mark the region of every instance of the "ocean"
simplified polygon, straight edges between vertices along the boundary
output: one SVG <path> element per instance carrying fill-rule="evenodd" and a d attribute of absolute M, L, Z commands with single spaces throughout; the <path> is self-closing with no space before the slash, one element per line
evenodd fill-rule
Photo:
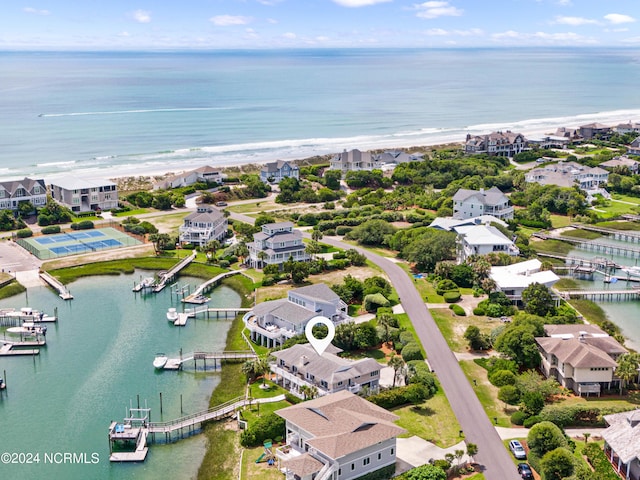
<path fill-rule="evenodd" d="M 97 177 L 153 174 L 188 169 L 203 165 L 221 166 L 310 157 L 355 148 L 364 149 L 406 147 L 463 141 L 467 133 L 478 134 L 500 129 L 534 133 L 553 132 L 557 126 L 578 126 L 589 122 L 614 123 L 640 119 L 640 92 L 636 86 L 640 70 L 640 54 L 637 49 L 574 48 L 570 49 L 379 49 L 137 52 L 0 52 L 0 180 L 32 176 L 45 179 L 68 174 Z"/>

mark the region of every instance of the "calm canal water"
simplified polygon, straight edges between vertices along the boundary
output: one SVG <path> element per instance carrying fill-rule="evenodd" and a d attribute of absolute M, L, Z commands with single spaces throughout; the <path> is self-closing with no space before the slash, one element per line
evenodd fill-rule
<path fill-rule="evenodd" d="M 59 322 L 48 326 L 47 343 L 36 357 L 0 357 L 0 372 L 6 370 L 8 388 L 0 398 L 0 452 L 40 453 L 40 463 L 0 465 L 0 477 L 14 479 L 117 479 L 194 478 L 205 450 L 205 438 L 200 435 L 168 445 L 153 445 L 144 464 L 111 464 L 109 460 L 108 427 L 111 420 L 122 420 L 130 403 L 136 408 L 138 395 L 141 405 L 148 404 L 152 421 L 166 421 L 208 408 L 210 393 L 219 381 L 219 372 L 189 370 L 156 372 L 152 365 L 155 354 L 160 351 L 176 357 L 181 347 L 186 354 L 195 350 L 214 351 L 224 349 L 226 336 L 231 320 L 190 319 L 186 327 L 175 327 L 166 320 L 166 311 L 171 305 L 181 308 L 169 289 L 155 295 L 134 294 L 130 289 L 143 272 L 134 275 L 106 276 L 81 279 L 70 285 L 75 300 L 64 302 L 46 287 L 29 289 L 27 293 L 0 302 L 1 308 L 30 306 L 50 314 L 58 307 Z M 221 286 L 210 293 L 212 306 L 240 307 L 240 295 L 228 287 Z M 45 455 L 55 453 L 85 454 L 88 463 L 45 463 Z M 181 278 L 180 284 L 198 285 L 199 279 Z M 164 414 L 160 413 L 160 392 Z"/>

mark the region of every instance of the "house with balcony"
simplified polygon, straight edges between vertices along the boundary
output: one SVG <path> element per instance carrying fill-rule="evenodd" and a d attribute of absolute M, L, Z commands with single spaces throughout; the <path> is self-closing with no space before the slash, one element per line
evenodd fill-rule
<path fill-rule="evenodd" d="M 110 210 L 118 207 L 118 197 L 117 184 L 109 180 L 99 179 L 94 178 L 90 179 L 84 179 L 73 177 L 63 177 L 52 180 L 49 187 L 52 198 L 62 205 L 77 213 L 88 212 L 93 212 L 101 210 Z"/>
<path fill-rule="evenodd" d="M 618 356 L 628 352 L 622 345 L 595 325 L 573 324 L 569 325 L 544 325 L 546 337 L 535 337 L 542 358 L 541 369 L 546 378 L 554 378 L 564 387 L 572 390 L 579 395 L 595 393 L 599 396 L 602 389 L 610 389 L 618 386 L 620 381 L 615 375 Z"/>
<path fill-rule="evenodd" d="M 287 161 L 277 160 L 279 161 L 264 164 L 261 169 L 260 176 L 261 181 L 265 183 L 278 183 L 285 178 L 292 178 L 299 179 L 299 168 L 295 163 Z"/>
<path fill-rule="evenodd" d="M 639 168 L 640 162 L 632 159 L 625 155 L 615 157 L 608 161 L 602 162 L 599 166 L 610 171 L 613 171 L 617 169 L 624 168 L 628 169 L 631 174 L 637 174 Z"/>
<path fill-rule="evenodd" d="M 196 246 L 205 246 L 210 240 L 223 240 L 227 234 L 228 223 L 227 219 L 221 211 L 209 205 L 199 205 L 197 210 L 184 218 L 183 225 L 179 227 L 179 241 L 183 244 L 190 244 Z"/>
<path fill-rule="evenodd" d="M 531 136 L 527 137 L 527 142 L 528 146 L 532 147 L 536 147 L 540 149 L 565 149 L 571 142 L 569 138 L 565 136 L 549 135 L 542 135 L 540 136 Z"/>
<path fill-rule="evenodd" d="M 222 184 L 227 176 L 219 169 L 208 166 L 204 166 L 193 170 L 173 175 L 154 184 L 153 189 L 156 190 L 162 190 L 185 187 L 192 185 L 198 182 L 202 182 Z"/>
<path fill-rule="evenodd" d="M 254 241 L 247 244 L 249 251 L 249 264 L 254 268 L 262 268 L 266 265 L 281 265 L 291 258 L 295 261 L 308 261 L 310 257 L 305 250 L 305 246 L 301 232 L 294 229 L 293 223 L 289 222 L 279 222 L 262 225 L 261 231 L 253 235 Z"/>
<path fill-rule="evenodd" d="M 8 210 L 17 211 L 20 204 L 29 202 L 36 208 L 45 207 L 47 199 L 47 190 L 44 180 L 40 179 L 36 180 L 25 177 L 24 179 L 20 180 L 0 182 L 0 210 Z"/>
<path fill-rule="evenodd" d="M 495 226 L 479 225 L 465 226 L 455 226 L 452 230 L 457 233 L 456 246 L 457 259 L 458 263 L 462 263 L 468 258 L 473 255 L 485 255 L 491 253 L 504 253 L 511 256 L 516 256 L 520 253 L 513 240 L 508 238 L 499 230 Z"/>
<path fill-rule="evenodd" d="M 370 152 L 363 152 L 357 149 L 354 149 L 350 151 L 343 150 L 343 152 L 335 155 L 330 159 L 330 170 L 339 170 L 344 174 L 349 171 L 355 171 L 380 169 L 383 163 L 378 157 Z"/>
<path fill-rule="evenodd" d="M 462 219 L 457 219 L 453 217 L 436 217 L 428 227 L 446 231 L 452 231 L 456 227 L 463 226 L 495 224 L 505 227 L 509 227 L 507 223 L 491 215 L 480 215 L 480 216 Z"/>
<path fill-rule="evenodd" d="M 493 156 L 504 156 L 511 157 L 523 151 L 527 148 L 527 140 L 524 135 L 507 130 L 506 132 L 499 131 L 488 134 L 476 136 L 467 135 L 464 148 L 465 154 L 485 154 Z"/>
<path fill-rule="evenodd" d="M 352 320 L 348 313 L 348 307 L 330 287 L 323 283 L 319 283 L 290 290 L 286 298 L 264 302 L 257 305 L 245 315 L 243 319 L 253 341 L 258 344 L 271 348 L 275 348 L 282 345 L 286 340 L 294 336 L 303 334 L 307 323 L 316 316 L 324 316 L 337 325 L 343 322 Z"/>
<path fill-rule="evenodd" d="M 622 135 L 629 133 L 635 133 L 640 134 L 640 123 L 636 122 L 628 121 L 630 122 L 619 124 L 614 127 L 614 131 L 619 134 Z"/>
<path fill-rule="evenodd" d="M 601 194 L 606 198 L 610 198 L 609 194 L 602 186 L 608 182 L 609 172 L 599 167 L 590 167 L 574 162 L 565 162 L 562 161 L 539 168 L 535 168 L 529 171 L 525 175 L 525 181 L 529 183 L 537 183 L 543 185 L 555 185 L 561 187 L 569 188 L 577 185 L 582 190 L 587 194 L 587 201 L 590 202 L 596 194 Z"/>
<path fill-rule="evenodd" d="M 459 189 L 453 197 L 453 217 L 457 219 L 465 219 L 477 217 L 484 215 L 490 215 L 502 220 L 514 219 L 514 209 L 510 202 L 508 197 L 495 186 L 488 190 L 482 189 L 479 190 Z"/>
<path fill-rule="evenodd" d="M 640 409 L 635 409 L 630 411 L 606 415 L 603 417 L 607 426 L 601 435 L 604 440 L 604 452 L 614 468 L 621 477 L 626 480 L 640 480 Z"/>
<path fill-rule="evenodd" d="M 638 137 L 631 143 L 627 149 L 627 154 L 632 155 L 640 155 L 640 137 Z"/>
<path fill-rule="evenodd" d="M 372 392 L 378 392 L 381 364 L 371 358 L 365 358 L 354 361 L 337 356 L 342 350 L 330 344 L 320 356 L 311 345 L 307 344 L 297 344 L 287 349 L 276 351 L 271 354 L 276 360 L 270 367 L 272 372 L 276 375 L 276 382 L 302 399 L 301 386 L 315 387 L 320 395 L 325 395 L 344 390 L 357 394 L 364 386 Z"/>
<path fill-rule="evenodd" d="M 609 126 L 596 122 L 580 126 L 578 130 L 581 137 L 585 140 L 590 140 L 595 138 L 605 140 L 609 139 L 612 130 Z"/>
<path fill-rule="evenodd" d="M 522 291 L 532 284 L 536 283 L 544 285 L 549 289 L 560 279 L 552 270 L 541 270 L 542 263 L 537 259 L 532 259 L 526 261 L 504 266 L 496 266 L 491 268 L 489 276 L 495 283 L 497 291 L 501 291 L 515 303 L 522 301 Z"/>
<path fill-rule="evenodd" d="M 275 413 L 286 420 L 286 446 L 278 449 L 276 453 L 280 467 L 285 473 L 287 480 L 351 480 L 395 465 L 397 448 L 396 443 L 397 436 L 407 431 L 395 424 L 398 416 L 348 391 L 341 391 L 278 410 Z"/>

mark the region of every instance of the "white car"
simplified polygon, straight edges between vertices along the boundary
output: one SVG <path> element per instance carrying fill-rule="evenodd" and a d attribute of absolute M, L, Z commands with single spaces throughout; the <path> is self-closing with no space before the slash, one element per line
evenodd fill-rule
<path fill-rule="evenodd" d="M 509 447 L 511 451 L 516 459 L 526 459 L 526 453 L 521 443 L 517 440 L 513 440 L 509 442 Z"/>

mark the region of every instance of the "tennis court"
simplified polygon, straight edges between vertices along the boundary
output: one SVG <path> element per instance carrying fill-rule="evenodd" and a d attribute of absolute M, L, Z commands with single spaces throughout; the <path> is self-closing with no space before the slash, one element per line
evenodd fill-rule
<path fill-rule="evenodd" d="M 112 227 L 105 228 L 79 231 L 74 231 L 49 235 L 20 239 L 16 242 L 40 259 L 50 259 L 65 256 L 85 253 L 96 252 L 103 250 L 123 247 L 137 245 L 142 242 Z"/>

